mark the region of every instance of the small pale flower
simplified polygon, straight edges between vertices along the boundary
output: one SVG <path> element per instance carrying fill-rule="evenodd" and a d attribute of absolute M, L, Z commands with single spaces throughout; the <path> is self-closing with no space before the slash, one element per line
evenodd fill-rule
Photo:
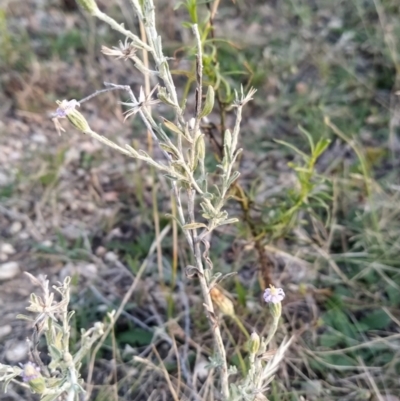
<path fill-rule="evenodd" d="M 75 126 L 79 131 L 86 132 L 90 131 L 90 127 L 88 123 L 84 117 L 80 112 L 75 109 L 80 106 L 80 103 L 74 99 L 69 101 L 64 99 L 62 102 L 56 101 L 59 106 L 56 111 L 53 115 L 53 121 L 58 132 L 65 131 L 61 126 L 58 119 L 67 118 L 73 126 Z"/>
<path fill-rule="evenodd" d="M 80 103 L 76 100 L 74 99 L 69 101 L 64 99 L 62 102 L 56 101 L 59 106 L 56 111 L 56 112 L 52 114 L 52 120 L 59 135 L 62 133 L 60 132 L 65 132 L 65 130 L 61 125 L 59 121 L 59 119 L 66 118 L 71 112 L 75 111 L 76 107 L 80 107 Z"/>
<path fill-rule="evenodd" d="M 69 101 L 68 100 L 64 100 L 61 102 L 59 102 L 59 106 L 56 111 L 54 117 L 59 118 L 66 118 L 68 114 L 69 114 L 73 111 L 78 107 L 80 106 L 80 104 L 77 100 L 73 99 Z"/>
<path fill-rule="evenodd" d="M 260 337 L 256 332 L 252 332 L 251 336 L 250 337 L 249 349 L 252 354 L 256 354 L 258 351 L 260 347 Z"/>
<path fill-rule="evenodd" d="M 23 381 L 26 382 L 36 379 L 41 376 L 40 369 L 37 365 L 29 361 L 25 365 L 21 365 L 23 370 L 22 369 L 21 376 Z"/>
<path fill-rule="evenodd" d="M 105 46 L 102 46 L 102 50 L 101 48 L 102 53 L 108 56 L 115 57 L 118 59 L 122 59 L 126 61 L 127 60 L 134 57 L 136 53 L 137 49 L 134 46 L 132 42 L 129 43 L 128 37 L 123 44 L 122 41 L 119 41 L 119 47 L 115 47 L 109 48 Z"/>
<path fill-rule="evenodd" d="M 34 393 L 43 394 L 46 389 L 46 384 L 38 366 L 31 362 L 29 362 L 24 365 L 21 365 L 22 369 L 23 369 L 21 373 L 22 380 L 28 384 L 30 388 Z"/>
<path fill-rule="evenodd" d="M 282 288 L 275 288 L 275 287 L 271 285 L 269 289 L 268 287 L 264 292 L 263 296 L 266 303 L 271 303 L 275 304 L 279 303 L 284 299 L 285 295 L 285 294 Z"/>

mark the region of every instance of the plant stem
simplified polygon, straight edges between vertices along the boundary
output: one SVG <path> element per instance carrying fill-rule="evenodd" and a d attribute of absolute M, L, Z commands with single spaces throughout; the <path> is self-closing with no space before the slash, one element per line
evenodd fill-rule
<path fill-rule="evenodd" d="M 192 230 L 193 246 L 193 252 L 196 266 L 204 303 L 209 314 L 210 322 L 212 326 L 216 351 L 220 360 L 221 391 L 224 397 L 228 400 L 229 394 L 228 368 L 226 358 L 226 353 L 220 328 L 216 321 L 213 303 L 212 302 L 208 280 L 208 272 L 204 269 L 201 250 L 201 243 L 197 235 L 197 230 Z M 194 212 L 195 208 L 195 191 L 192 189 L 188 189 L 188 212 L 191 222 L 195 222 L 195 216 Z"/>
<path fill-rule="evenodd" d="M 161 39 L 157 32 L 155 20 L 155 8 L 153 0 L 147 0 L 142 4 L 136 0 L 131 0 L 132 5 L 145 28 L 147 39 L 146 43 L 114 20 L 100 11 L 95 12 L 95 16 L 107 23 L 113 28 L 132 40 L 133 44 L 151 53 L 157 67 L 158 77 L 162 80 L 176 113 L 177 121 L 181 128 L 188 126 L 183 116 L 183 111 L 179 104 L 177 93 L 168 64 L 168 60 L 163 53 Z M 204 269 L 202 260 L 201 243 L 196 230 L 182 230 L 193 252 L 205 306 L 208 311 L 214 337 L 216 351 L 220 360 L 221 368 L 221 390 L 224 398 L 229 399 L 228 369 L 225 350 L 220 329 L 216 321 L 213 305 L 210 294 L 208 271 Z M 186 182 L 188 197 L 188 213 L 190 222 L 195 223 L 195 199 L 196 193 L 202 197 L 204 193 L 194 176 L 194 166 L 186 163 L 180 146 L 178 146 L 178 161 L 185 172 L 181 174 L 174 172 L 172 164 L 173 160 L 167 152 L 162 149 L 168 161 L 169 166 L 160 165 L 142 152 L 137 152 L 128 146 L 124 148 L 91 131 L 86 133 L 126 155 L 144 160 L 150 164 L 165 172 L 169 170 L 180 180 Z M 201 42 L 198 27 L 194 23 L 193 30 L 198 48 L 197 65 L 196 117 L 192 135 L 194 143 L 199 134 L 200 116 L 202 97 L 202 55 Z M 170 145 L 173 146 L 168 137 L 156 123 L 145 108 L 139 108 L 138 113 L 155 141 L 160 144 L 159 136 Z M 179 185 L 174 181 L 172 185 L 177 204 L 178 216 L 181 224 L 185 225 L 185 215 L 181 202 Z M 117 87 L 128 92 L 133 104 L 138 104 L 137 100 L 129 86 L 107 84 L 111 87 Z M 239 110 L 234 133 L 236 143 L 241 110 Z M 203 197 L 203 201 L 213 208 L 209 200 Z M 230 176 L 232 166 L 230 166 L 227 176 Z M 223 195 L 227 193 L 227 188 L 223 188 Z M 224 205 L 221 199 L 220 206 Z M 193 144 L 193 155 L 195 149 Z"/>
<path fill-rule="evenodd" d="M 134 44 L 135 45 L 140 48 L 144 49 L 148 51 L 152 51 L 152 49 L 138 37 L 128 30 L 125 29 L 122 24 L 120 24 L 112 18 L 107 15 L 99 10 L 98 9 L 94 15 L 94 16 L 107 23 L 112 28 L 118 31 L 126 37 L 130 38 Z"/>

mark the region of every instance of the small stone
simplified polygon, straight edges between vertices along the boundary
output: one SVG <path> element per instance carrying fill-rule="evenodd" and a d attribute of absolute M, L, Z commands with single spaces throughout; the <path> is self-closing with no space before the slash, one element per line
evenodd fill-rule
<path fill-rule="evenodd" d="M 81 238 L 84 233 L 81 227 L 78 226 L 73 224 L 70 224 L 63 228 L 62 228 L 61 232 L 67 239 L 72 240 L 76 240 L 79 238 Z"/>
<path fill-rule="evenodd" d="M 79 271 L 80 269 L 81 274 L 89 278 L 93 278 L 97 276 L 98 272 L 97 266 L 94 264 L 88 264 L 86 265 L 80 266 Z"/>
<path fill-rule="evenodd" d="M 321 381 L 317 380 L 310 380 L 308 381 L 303 383 L 302 387 L 303 387 L 307 394 L 312 395 L 318 396 L 321 394 L 322 390 L 322 386 Z"/>
<path fill-rule="evenodd" d="M 12 151 L 9 155 L 9 159 L 12 160 L 16 161 L 17 160 L 21 159 L 21 157 L 22 153 L 17 151 Z"/>
<path fill-rule="evenodd" d="M 11 255 L 15 253 L 16 252 L 14 248 L 11 244 L 7 243 L 4 243 L 0 245 L 0 253 L 3 253 L 7 255 Z"/>
<path fill-rule="evenodd" d="M 338 17 L 332 17 L 327 26 L 331 29 L 333 30 L 337 30 L 342 28 L 343 26 L 343 20 Z"/>
<path fill-rule="evenodd" d="M 18 221 L 14 221 L 9 228 L 9 231 L 11 235 L 15 235 L 16 234 L 20 231 L 21 231 L 22 227 L 22 223 Z"/>
<path fill-rule="evenodd" d="M 86 171 L 82 168 L 78 168 L 76 171 L 77 176 L 80 177 L 84 177 L 86 175 Z"/>
<path fill-rule="evenodd" d="M 303 82 L 298 82 L 296 85 L 296 92 L 301 95 L 304 95 L 308 93 L 309 89 L 307 84 Z"/>
<path fill-rule="evenodd" d="M 96 205 L 92 202 L 86 202 L 81 205 L 82 209 L 87 212 L 90 213 L 94 212 L 96 209 Z"/>
<path fill-rule="evenodd" d="M 5 354 L 6 359 L 10 362 L 15 363 L 19 362 L 23 360 L 27 357 L 29 349 L 28 343 L 25 341 L 20 341 L 22 342 L 17 342 L 10 345 L 7 350 Z"/>
<path fill-rule="evenodd" d="M 106 254 L 107 251 L 105 247 L 101 246 L 100 246 L 96 249 L 95 253 L 97 256 L 102 257 Z"/>
<path fill-rule="evenodd" d="M 11 180 L 9 176 L 4 173 L 0 171 L 0 186 L 5 186 L 10 184 L 11 182 Z"/>
<path fill-rule="evenodd" d="M 47 139 L 45 135 L 38 133 L 34 134 L 33 134 L 31 138 L 33 142 L 39 143 L 41 144 L 45 144 L 47 143 Z"/>
<path fill-rule="evenodd" d="M 107 202 L 114 202 L 118 201 L 119 193 L 115 191 L 111 191 L 109 192 L 105 192 L 102 197 L 103 197 L 103 200 Z"/>
<path fill-rule="evenodd" d="M 114 262 L 118 260 L 118 258 L 116 254 L 114 252 L 110 251 L 105 254 L 105 260 L 109 262 Z"/>
<path fill-rule="evenodd" d="M 51 240 L 47 240 L 43 241 L 40 245 L 44 247 L 50 248 L 54 245 L 53 244 Z"/>
<path fill-rule="evenodd" d="M 65 163 L 69 164 L 70 163 L 74 161 L 78 161 L 80 158 L 80 152 L 77 148 L 73 147 L 71 147 L 65 154 Z"/>
<path fill-rule="evenodd" d="M 209 371 L 208 367 L 209 363 L 205 358 L 201 358 L 196 364 L 194 368 L 194 374 L 201 380 L 205 380 L 207 377 L 209 373 Z"/>
<path fill-rule="evenodd" d="M 0 339 L 4 338 L 5 337 L 11 333 L 12 329 L 11 325 L 0 326 Z"/>
<path fill-rule="evenodd" d="M 22 240 L 27 240 L 30 236 L 28 232 L 24 231 L 24 232 L 19 233 L 18 238 Z"/>
<path fill-rule="evenodd" d="M 60 281 L 64 281 L 64 279 L 68 276 L 70 277 L 75 275 L 76 274 L 76 270 L 75 265 L 71 263 L 67 263 L 61 270 L 59 274 L 59 277 Z"/>
<path fill-rule="evenodd" d="M 18 263 L 14 261 L 10 262 L 8 262 L 0 265 L 0 281 L 7 280 L 12 278 L 19 274 L 20 271 Z"/>

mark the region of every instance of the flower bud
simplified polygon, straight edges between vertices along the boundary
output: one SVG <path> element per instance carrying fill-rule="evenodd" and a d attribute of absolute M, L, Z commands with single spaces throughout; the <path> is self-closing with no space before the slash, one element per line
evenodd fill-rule
<path fill-rule="evenodd" d="M 64 363 L 65 361 L 68 365 L 69 364 L 73 361 L 73 357 L 72 356 L 69 352 L 65 352 L 63 356 Z"/>
<path fill-rule="evenodd" d="M 91 131 L 90 127 L 88 123 L 84 117 L 79 111 L 75 110 L 74 110 L 68 114 L 67 118 L 72 125 L 83 133 Z"/>
<path fill-rule="evenodd" d="M 270 310 L 271 314 L 272 315 L 274 319 L 279 319 L 281 315 L 282 310 L 282 306 L 281 303 L 272 303 L 268 306 L 270 306 Z"/>
<path fill-rule="evenodd" d="M 99 335 L 103 335 L 104 333 L 104 324 L 100 322 L 96 322 L 94 325 L 95 330 Z"/>
<path fill-rule="evenodd" d="M 220 291 L 217 287 L 213 287 L 210 292 L 211 297 L 213 301 L 218 307 L 223 314 L 230 316 L 234 316 L 235 314 L 234 307 L 232 301 Z"/>
<path fill-rule="evenodd" d="M 260 345 L 260 339 L 259 335 L 255 332 L 253 332 L 250 337 L 249 347 L 249 351 L 253 354 L 255 354 L 259 351 Z"/>
<path fill-rule="evenodd" d="M 85 133 L 91 131 L 90 127 L 88 123 L 82 114 L 75 109 L 81 105 L 74 99 L 69 101 L 65 100 L 61 101 L 56 101 L 59 106 L 55 114 L 55 118 L 67 118 L 73 126 L 75 126 L 79 130 Z"/>
<path fill-rule="evenodd" d="M 76 0 L 77 2 L 81 7 L 83 9 L 88 12 L 92 15 L 95 15 L 98 10 L 97 4 L 96 4 L 95 0 Z"/>

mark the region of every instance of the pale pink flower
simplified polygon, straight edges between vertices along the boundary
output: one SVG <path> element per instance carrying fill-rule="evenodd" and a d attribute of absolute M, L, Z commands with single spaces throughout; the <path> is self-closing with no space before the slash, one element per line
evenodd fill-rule
<path fill-rule="evenodd" d="M 30 361 L 25 364 L 20 366 L 24 369 L 21 373 L 22 380 L 25 382 L 28 382 L 37 378 L 41 376 L 40 369 L 37 365 Z"/>
<path fill-rule="evenodd" d="M 56 111 L 55 113 L 55 117 L 58 118 L 64 118 L 70 113 L 75 110 L 75 108 L 80 106 L 80 104 L 77 100 L 73 99 L 69 101 L 65 100 L 61 102 L 59 102 L 59 106 Z"/>
<path fill-rule="evenodd" d="M 285 294 L 282 288 L 275 288 L 275 287 L 271 285 L 269 289 L 268 287 L 264 292 L 263 296 L 266 303 L 270 303 L 277 304 L 281 302 L 284 298 Z"/>

